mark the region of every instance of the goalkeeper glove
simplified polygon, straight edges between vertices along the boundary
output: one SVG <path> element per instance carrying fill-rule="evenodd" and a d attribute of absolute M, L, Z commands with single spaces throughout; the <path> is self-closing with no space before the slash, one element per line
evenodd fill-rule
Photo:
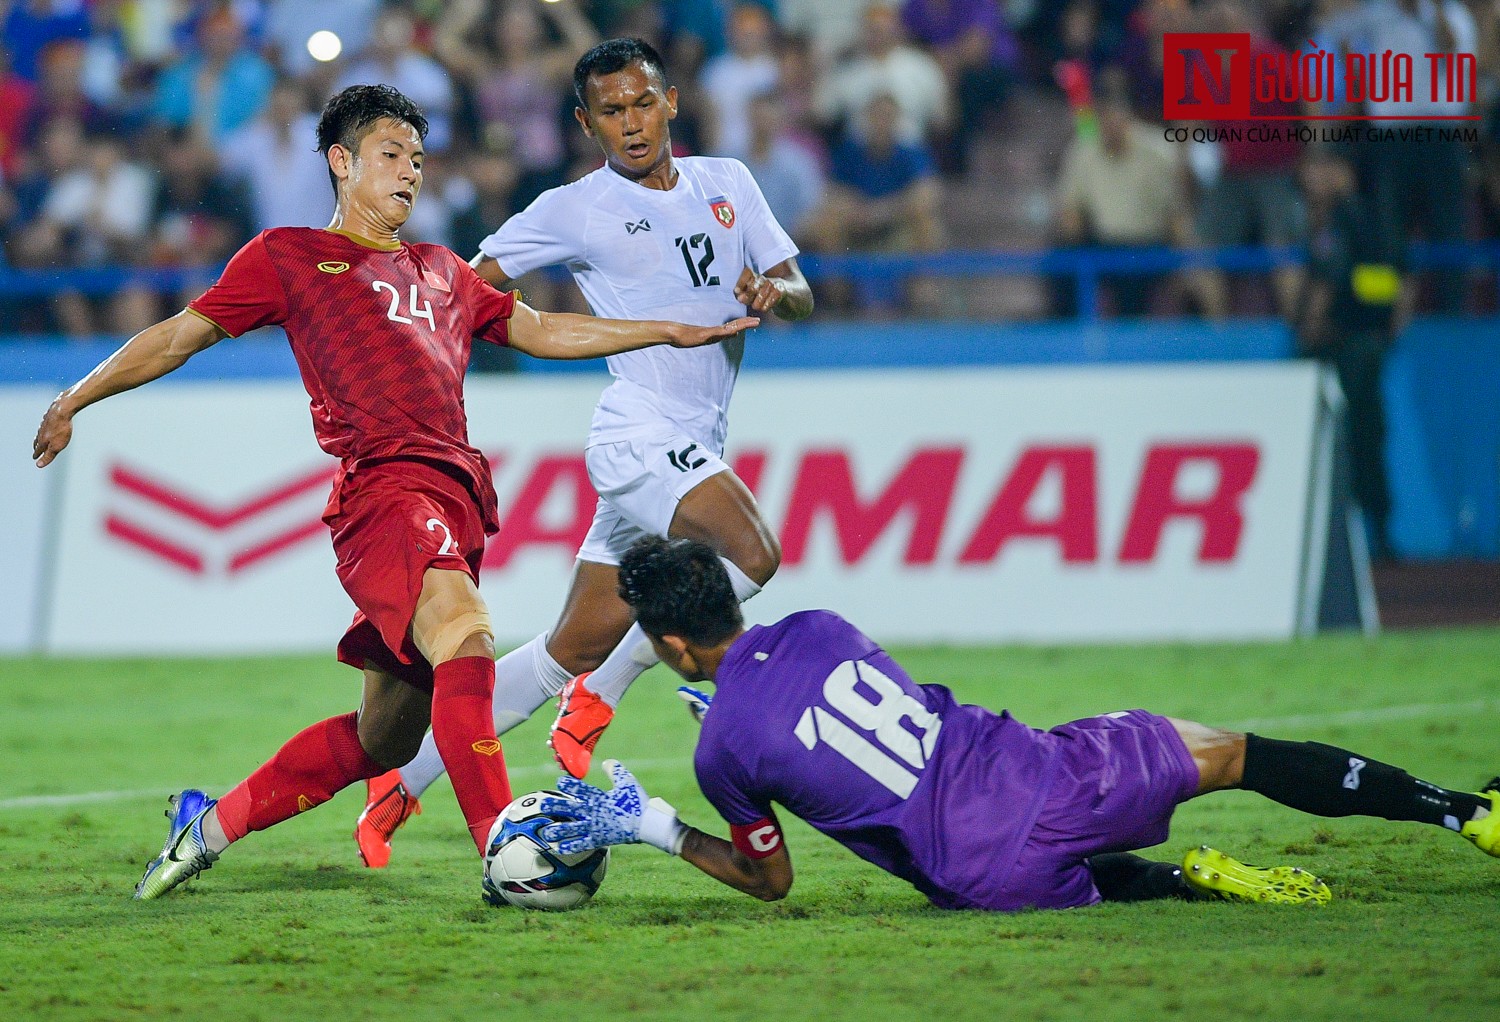
<path fill-rule="evenodd" d="M 603 765 L 612 778 L 612 790 L 606 791 L 566 775 L 559 778 L 558 787 L 569 798 L 545 797 L 539 806 L 540 812 L 570 818 L 566 821 L 548 825 L 539 832 L 545 840 L 556 843 L 561 854 L 572 854 L 618 844 L 646 843 L 672 855 L 679 854 L 688 828 L 677 819 L 676 810 L 661 799 L 649 799 L 638 781 L 618 760 L 608 760 Z"/>
<path fill-rule="evenodd" d="M 683 700 L 695 720 L 701 725 L 711 705 L 712 699 L 711 695 L 698 689 L 686 685 L 678 687 L 677 692 L 678 697 Z"/>

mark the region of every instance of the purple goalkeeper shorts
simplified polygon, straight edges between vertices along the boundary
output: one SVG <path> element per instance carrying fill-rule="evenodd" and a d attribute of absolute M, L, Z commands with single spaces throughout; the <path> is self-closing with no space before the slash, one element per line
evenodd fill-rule
<path fill-rule="evenodd" d="M 1051 730 L 1045 737 L 1055 745 L 1049 793 L 1005 888 L 1009 905 L 994 908 L 1069 908 L 1097 904 L 1101 899 L 1084 860 L 1096 854 L 1145 848 L 1166 841 L 1174 807 L 1197 794 L 1199 769 L 1169 719 L 1138 709 L 1065 723 Z"/>

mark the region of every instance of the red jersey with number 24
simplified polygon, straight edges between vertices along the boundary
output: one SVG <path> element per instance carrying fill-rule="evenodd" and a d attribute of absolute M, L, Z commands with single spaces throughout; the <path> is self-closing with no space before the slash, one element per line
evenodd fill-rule
<path fill-rule="evenodd" d="M 469 479 L 488 533 L 497 529 L 497 509 L 490 471 L 482 453 L 469 444 L 462 387 L 473 338 L 505 345 L 516 296 L 495 290 L 454 253 L 439 245 L 402 243 L 396 249 L 379 249 L 325 229 L 275 228 L 258 234 L 231 259 L 220 279 L 187 308 L 234 337 L 267 324 L 284 327 L 310 398 L 314 429 L 321 449 L 343 461 L 327 510 L 337 511 L 343 478 L 364 460 L 412 456 L 451 465 Z"/>

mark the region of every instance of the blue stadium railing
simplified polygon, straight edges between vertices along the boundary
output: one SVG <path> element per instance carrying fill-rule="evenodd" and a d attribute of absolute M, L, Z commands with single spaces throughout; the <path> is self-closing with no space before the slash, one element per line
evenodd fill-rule
<path fill-rule="evenodd" d="M 923 275 L 957 277 L 1020 275 L 1071 277 L 1076 288 L 1079 320 L 1098 320 L 1102 309 L 1100 281 L 1106 276 L 1160 274 L 1186 269 L 1216 269 L 1229 273 L 1262 273 L 1305 262 L 1305 250 L 1295 246 L 1273 247 L 1244 246 L 1215 249 L 1129 248 L 1052 249 L 1037 252 L 965 251 L 902 255 L 879 254 L 807 255 L 801 262 L 809 278 L 843 277 L 854 281 L 861 290 L 874 290 L 891 279 Z M 1471 269 L 1500 270 L 1500 243 L 1418 243 L 1409 246 L 1407 266 L 1414 271 L 1437 269 Z"/>
<path fill-rule="evenodd" d="M 1186 250 L 1166 248 L 1100 248 L 1054 249 L 1031 252 L 988 250 L 959 250 L 927 254 L 807 254 L 801 261 L 810 280 L 837 278 L 849 279 L 862 294 L 877 295 L 889 289 L 891 281 L 920 276 L 963 278 L 1002 276 L 1042 276 L 1071 278 L 1076 289 L 1079 320 L 1096 321 L 1102 312 L 1101 281 L 1105 276 L 1157 274 L 1192 268 L 1213 268 L 1229 273 L 1262 273 L 1303 262 L 1305 253 L 1298 247 L 1243 247 Z M 92 295 L 110 294 L 128 285 L 167 293 L 213 281 L 220 267 L 170 268 L 133 268 L 111 267 L 49 271 L 0 268 L 0 298 L 37 298 L 66 290 Z M 1449 269 L 1481 269 L 1500 272 L 1500 242 L 1475 243 L 1415 243 L 1409 248 L 1408 267 L 1414 270 Z"/>

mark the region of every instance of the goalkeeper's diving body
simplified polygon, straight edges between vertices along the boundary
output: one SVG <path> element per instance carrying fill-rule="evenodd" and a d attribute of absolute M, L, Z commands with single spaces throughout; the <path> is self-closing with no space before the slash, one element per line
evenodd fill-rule
<path fill-rule="evenodd" d="M 1181 868 L 1130 853 L 1165 841 L 1176 805 L 1208 792 L 1242 787 L 1306 813 L 1328 817 L 1364 815 L 1445 826 L 1492 855 L 1500 855 L 1500 778 L 1479 794 L 1445 789 L 1366 756 L 1319 743 L 1280 741 L 1133 710 L 1078 720 L 1043 732 L 979 706 L 960 704 L 943 686 L 918 684 L 880 647 L 832 611 L 800 611 L 772 625 L 746 628 L 728 577 L 714 551 L 691 540 L 646 538 L 629 549 L 620 566 L 620 589 L 661 659 L 689 681 L 715 683 L 712 699 L 696 692 L 703 725 L 694 760 L 699 786 L 730 827 L 730 841 L 684 825 L 666 803 L 649 799 L 623 765 L 609 763 L 615 786 L 607 792 L 565 776 L 560 787 L 573 798 L 544 801 L 542 809 L 577 817 L 545 831 L 565 852 L 642 841 L 681 857 L 722 882 L 766 901 L 783 898 L 793 883 L 792 864 L 772 804 L 776 803 L 879 867 L 912 883 L 938 907 L 1001 910 L 1080 907 L 1102 902 L 1177 897 L 1320 903 L 1331 897 L 1325 884 L 1294 866 L 1252 867 L 1203 846 L 1189 851 Z"/>

